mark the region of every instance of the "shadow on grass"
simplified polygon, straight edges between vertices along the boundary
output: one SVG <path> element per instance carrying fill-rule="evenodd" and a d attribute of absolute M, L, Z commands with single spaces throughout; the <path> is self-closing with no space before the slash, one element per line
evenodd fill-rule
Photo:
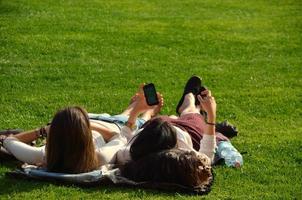
<path fill-rule="evenodd" d="M 0 180 L 0 195 L 9 195 L 14 193 L 23 192 L 29 192 L 39 187 L 41 187 L 41 183 L 28 183 L 27 181 L 10 178 L 5 175 L 5 173 L 13 170 L 21 166 L 21 163 L 18 161 L 5 161 L 1 160 L 0 163 L 1 169 Z"/>
<path fill-rule="evenodd" d="M 107 195 L 119 193 L 126 193 L 129 197 L 138 198 L 146 196 L 144 195 L 151 196 L 165 196 L 170 197 L 182 195 L 183 196 L 192 196 L 185 193 L 179 193 L 171 191 L 166 191 L 128 186 L 115 185 L 109 182 L 103 183 L 99 185 L 93 186 L 80 186 L 72 184 L 65 184 L 67 183 L 40 180 L 36 180 L 24 178 L 10 177 L 12 176 L 5 175 L 6 173 L 14 170 L 21 166 L 21 163 L 17 161 L 0 161 L 0 167 L 9 170 L 4 170 L 4 172 L 0 174 L 0 195 L 8 196 L 13 195 L 17 193 L 31 192 L 35 190 L 48 190 L 49 187 L 55 186 L 59 187 L 63 187 L 67 189 L 74 189 L 78 190 L 82 193 L 90 195 L 101 195 L 99 194 Z"/>
<path fill-rule="evenodd" d="M 130 199 L 135 198 L 142 198 L 145 196 L 159 196 L 164 197 L 162 196 L 170 197 L 177 196 L 181 194 L 183 196 L 193 196 L 185 193 L 181 193 L 169 191 L 165 191 L 152 189 L 135 187 L 127 186 L 120 186 L 111 184 L 109 185 L 102 185 L 94 187 L 88 188 L 83 189 L 82 192 L 89 194 L 100 193 L 108 195 L 112 194 L 121 193 L 127 193 Z"/>

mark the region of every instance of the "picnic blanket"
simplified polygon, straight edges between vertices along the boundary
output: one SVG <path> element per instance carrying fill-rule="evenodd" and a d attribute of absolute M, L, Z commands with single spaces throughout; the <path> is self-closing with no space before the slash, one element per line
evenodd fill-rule
<path fill-rule="evenodd" d="M 113 185 L 133 187 L 146 188 L 168 191 L 185 193 L 203 195 L 209 193 L 215 176 L 212 176 L 210 181 L 208 184 L 195 187 L 187 187 L 182 185 L 176 184 L 167 183 L 149 182 L 136 182 L 122 176 L 121 175 L 120 170 L 113 165 L 106 165 L 102 166 L 99 170 L 95 170 L 91 172 L 78 174 L 69 174 L 48 172 L 44 169 L 31 165 L 24 165 L 19 169 L 17 169 L 11 172 L 7 172 L 6 176 L 15 178 L 19 178 L 33 180 L 48 181 L 63 184 L 69 184 L 81 186 L 97 186 L 108 185 L 113 184 Z"/>

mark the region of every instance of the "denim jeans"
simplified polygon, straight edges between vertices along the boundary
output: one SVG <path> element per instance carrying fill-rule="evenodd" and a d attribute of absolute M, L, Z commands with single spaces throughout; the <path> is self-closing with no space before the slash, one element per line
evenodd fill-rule
<path fill-rule="evenodd" d="M 88 115 L 90 119 L 103 121 L 113 123 L 117 125 L 120 129 L 125 125 L 129 117 L 124 115 L 112 115 L 105 113 L 99 114 L 89 113 Z M 136 123 L 137 129 L 140 129 L 141 127 L 146 121 L 140 118 L 137 118 Z"/>

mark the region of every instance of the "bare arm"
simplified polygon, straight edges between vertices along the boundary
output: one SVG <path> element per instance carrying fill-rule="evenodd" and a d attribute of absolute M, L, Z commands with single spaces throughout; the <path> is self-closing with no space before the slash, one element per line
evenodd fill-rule
<path fill-rule="evenodd" d="M 201 152 L 205 154 L 213 161 L 215 152 L 216 144 L 215 128 L 216 116 L 216 103 L 214 97 L 211 96 L 211 92 L 207 90 L 201 93 L 201 94 L 206 96 L 202 98 L 199 94 L 198 98 L 201 103 L 201 105 L 206 112 L 207 114 L 207 118 L 204 136 L 202 140 L 200 142 L 200 147 L 199 152 Z"/>
<path fill-rule="evenodd" d="M 212 96 L 211 95 L 211 91 L 207 90 L 206 90 L 201 93 L 202 95 L 206 95 L 205 97 L 201 97 L 201 95 L 198 95 L 198 98 L 201 103 L 201 105 L 207 114 L 207 117 L 205 134 L 210 135 L 215 135 L 215 131 L 216 115 L 216 102 L 214 97 Z"/>
<path fill-rule="evenodd" d="M 116 132 L 114 132 L 114 131 L 110 129 L 100 125 L 92 121 L 91 122 L 91 130 L 97 131 L 97 132 L 101 134 L 106 142 L 108 142 L 115 134 L 116 136 Z"/>
<path fill-rule="evenodd" d="M 44 129 L 48 134 L 49 126 L 46 126 L 39 129 L 36 129 L 23 132 L 19 133 L 15 135 L 11 135 L 11 137 L 13 137 L 24 143 L 29 144 L 37 139 L 41 136 L 40 134 L 40 130 L 44 128 Z"/>

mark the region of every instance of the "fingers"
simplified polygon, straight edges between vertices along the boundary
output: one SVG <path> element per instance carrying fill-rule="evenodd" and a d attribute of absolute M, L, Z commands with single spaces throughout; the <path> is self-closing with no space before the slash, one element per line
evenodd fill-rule
<path fill-rule="evenodd" d="M 138 92 L 141 93 L 143 93 L 143 88 L 145 85 L 145 83 L 141 83 L 139 86 Z"/>
<path fill-rule="evenodd" d="M 160 102 L 162 100 L 163 102 L 163 95 L 161 93 L 157 92 L 157 97 Z"/>
<path fill-rule="evenodd" d="M 211 91 L 207 89 L 203 91 L 200 93 L 200 95 L 205 96 L 211 96 Z"/>
<path fill-rule="evenodd" d="M 138 94 L 139 93 L 137 93 L 133 95 L 130 100 L 130 104 L 137 100 Z"/>
<path fill-rule="evenodd" d="M 199 95 L 197 95 L 198 100 L 200 101 L 204 101 L 205 98 L 213 96 L 211 95 L 211 91 L 207 89 L 203 91 L 201 91 Z"/>
<path fill-rule="evenodd" d="M 211 101 L 215 101 L 215 98 L 212 96 L 207 96 L 203 97 L 200 95 L 197 96 L 197 97 L 200 102 L 203 103 L 210 101 L 213 102 Z"/>
<path fill-rule="evenodd" d="M 204 101 L 202 96 L 201 95 L 197 95 L 198 100 L 201 102 L 203 102 Z"/>
<path fill-rule="evenodd" d="M 161 108 L 164 104 L 164 102 L 163 95 L 161 93 L 157 92 L 157 97 L 159 101 L 159 105 Z"/>

